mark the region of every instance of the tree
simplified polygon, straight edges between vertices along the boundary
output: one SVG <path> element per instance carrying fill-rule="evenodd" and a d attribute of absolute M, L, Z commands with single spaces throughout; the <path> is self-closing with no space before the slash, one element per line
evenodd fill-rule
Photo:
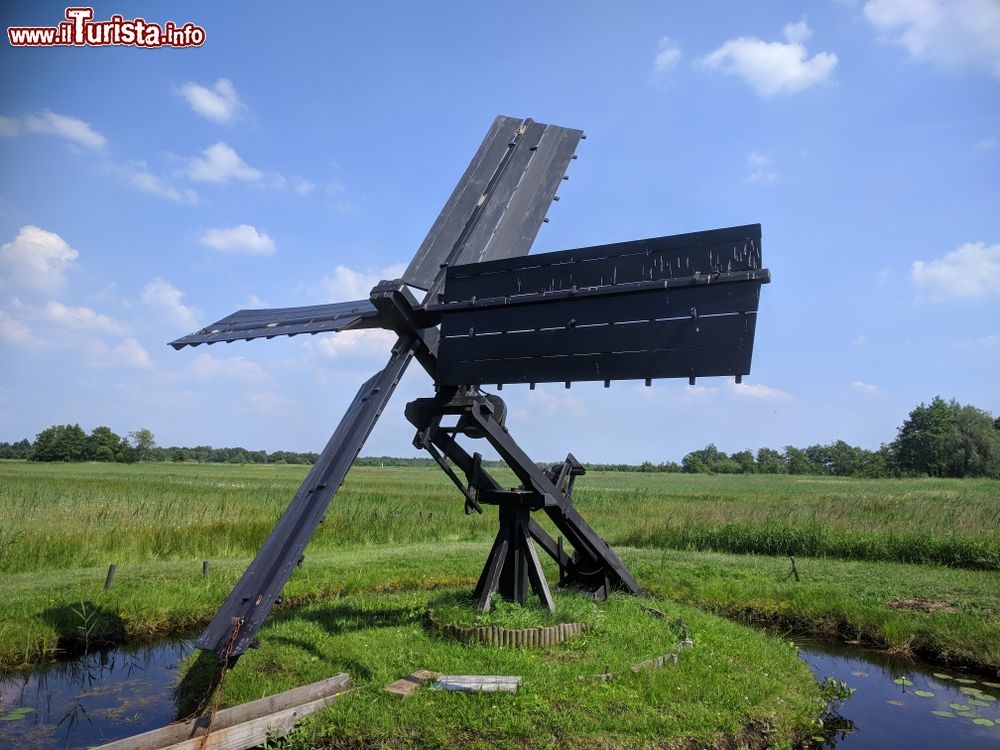
<path fill-rule="evenodd" d="M 786 446 L 784 454 L 784 460 L 789 474 L 814 474 L 818 473 L 818 467 L 812 463 L 804 450 L 791 446 Z"/>
<path fill-rule="evenodd" d="M 139 462 L 148 460 L 156 447 L 154 436 L 150 430 L 144 428 L 128 433 L 127 440 L 131 453 L 131 460 Z"/>
<path fill-rule="evenodd" d="M 966 476 L 972 477 L 981 476 L 1000 478 L 1000 432 L 995 428 L 993 419 L 990 414 L 970 405 L 961 406 L 953 400 L 949 405 L 955 416 L 955 431 L 950 452 L 949 475 L 961 477 Z"/>
<path fill-rule="evenodd" d="M 956 412 L 940 396 L 936 396 L 929 405 L 921 404 L 911 411 L 908 418 L 898 430 L 898 435 L 892 446 L 893 453 L 900 469 L 905 472 L 938 476 L 945 476 L 949 475 L 950 453 L 955 444 L 956 436 Z"/>
<path fill-rule="evenodd" d="M 768 448 L 760 448 L 757 453 L 756 462 L 758 472 L 768 474 L 788 474 L 788 468 L 781 454 L 775 450 Z"/>
<path fill-rule="evenodd" d="M 746 450 L 734 453 L 729 458 L 736 463 L 740 468 L 740 473 L 744 473 L 749 474 L 756 473 L 757 468 L 752 451 Z"/>
<path fill-rule="evenodd" d="M 87 460 L 111 462 L 117 460 L 121 454 L 122 438 L 106 426 L 100 426 L 93 429 L 86 442 L 85 455 Z"/>
<path fill-rule="evenodd" d="M 30 460 L 39 461 L 79 461 L 84 459 L 86 451 L 87 435 L 77 423 L 76 425 L 55 425 L 47 428 L 38 434 L 32 448 Z"/>

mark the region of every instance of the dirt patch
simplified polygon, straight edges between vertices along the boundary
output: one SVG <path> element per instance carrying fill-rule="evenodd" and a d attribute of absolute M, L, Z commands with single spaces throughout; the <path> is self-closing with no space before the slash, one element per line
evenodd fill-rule
<path fill-rule="evenodd" d="M 891 599 L 884 602 L 885 606 L 891 609 L 905 609 L 927 613 L 941 612 L 952 613 L 959 611 L 954 606 L 942 601 L 928 598 L 918 597 L 909 598 Z"/>

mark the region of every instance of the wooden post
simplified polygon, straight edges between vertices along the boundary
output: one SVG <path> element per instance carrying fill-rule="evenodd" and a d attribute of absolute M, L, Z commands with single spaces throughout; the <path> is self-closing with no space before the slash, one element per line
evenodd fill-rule
<path fill-rule="evenodd" d="M 209 563 L 208 559 L 203 561 L 202 569 L 202 573 L 203 577 L 207 577 L 209 572 Z"/>
<path fill-rule="evenodd" d="M 111 563 L 109 566 L 104 585 L 104 590 L 110 590 L 112 586 L 116 571 L 117 566 L 115 563 Z"/>

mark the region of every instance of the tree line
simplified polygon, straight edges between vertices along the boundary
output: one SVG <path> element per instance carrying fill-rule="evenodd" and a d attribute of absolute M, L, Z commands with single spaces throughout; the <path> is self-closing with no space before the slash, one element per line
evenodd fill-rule
<path fill-rule="evenodd" d="M 586 463 L 588 469 L 645 472 L 826 475 L 874 478 L 899 476 L 966 477 L 1000 478 L 1000 419 L 976 407 L 936 397 L 928 404 L 917 405 L 898 429 L 896 439 L 871 451 L 839 440 L 827 445 L 815 445 L 802 448 L 787 446 L 782 450 L 763 448 L 726 454 L 713 444 L 686 454 L 680 462 L 629 464 Z M 89 435 L 78 425 L 55 425 L 40 432 L 33 441 L 0 442 L 0 459 L 25 459 L 33 461 L 112 461 L 116 462 L 161 461 L 215 463 L 312 464 L 319 458 L 316 452 L 252 451 L 240 447 L 232 448 L 158 446 L 150 429 L 139 429 L 121 437 L 105 426 L 94 428 Z M 358 457 L 354 465 L 377 466 L 431 466 L 431 458 Z M 501 461 L 483 461 L 486 466 L 501 466 Z"/>

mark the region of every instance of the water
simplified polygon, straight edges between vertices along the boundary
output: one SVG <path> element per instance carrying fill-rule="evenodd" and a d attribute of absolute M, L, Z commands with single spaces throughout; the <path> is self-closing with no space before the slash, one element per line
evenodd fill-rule
<path fill-rule="evenodd" d="M 838 645 L 807 639 L 795 639 L 801 655 L 818 679 L 832 678 L 845 681 L 856 692 L 837 710 L 841 718 L 829 720 L 824 747 L 835 747 L 839 750 L 881 750 L 898 747 L 914 750 L 940 750 L 944 748 L 985 749 L 998 750 L 1000 744 L 1000 678 L 985 678 L 958 670 L 893 657 L 881 652 L 864 650 L 852 645 Z M 992 726 L 977 725 L 976 720 L 996 723 Z M 933 711 L 947 712 L 950 716 L 934 715 Z M 910 685 L 895 682 L 903 677 Z"/>
<path fill-rule="evenodd" d="M 73 660 L 59 661 L 38 668 L 0 675 L 0 750 L 68 749 L 85 748 L 161 727 L 175 719 L 174 687 L 178 665 L 194 648 L 189 640 L 175 640 L 138 648 L 122 648 L 91 653 Z"/>
<path fill-rule="evenodd" d="M 71 661 L 60 661 L 38 668 L 0 677 L 0 750 L 71 749 L 84 748 L 161 727 L 176 718 L 173 692 L 179 664 L 193 649 L 191 640 L 174 640 L 139 648 L 95 652 Z M 844 750 L 862 750 L 904 747 L 908 750 L 937 750 L 954 747 L 972 750 L 1000 747 L 1000 679 L 984 682 L 982 678 L 957 670 L 894 659 L 883 653 L 797 638 L 801 655 L 817 677 L 843 680 L 857 691 L 839 708 L 840 718 L 829 721 L 822 746 Z M 976 716 L 960 716 L 951 703 L 967 709 Z M 976 718 L 996 722 L 995 726 L 975 725 Z M 953 714 L 941 717 L 931 713 L 936 710 Z M 911 685 L 893 682 L 904 676 Z M 918 690 L 934 694 L 926 697 L 916 694 Z"/>

